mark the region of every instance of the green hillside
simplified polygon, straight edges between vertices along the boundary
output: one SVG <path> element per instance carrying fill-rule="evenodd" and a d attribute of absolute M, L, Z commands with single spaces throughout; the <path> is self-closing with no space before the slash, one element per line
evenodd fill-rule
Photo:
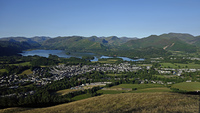
<path fill-rule="evenodd" d="M 29 44 L 32 48 L 35 48 L 40 46 L 40 44 L 39 43 L 35 41 L 30 38 L 22 37 L 9 37 L 7 38 L 0 38 L 0 41 L 5 41 L 12 42 L 25 43 Z"/>
<path fill-rule="evenodd" d="M 200 47 L 200 36 L 196 36 L 195 39 L 194 41 L 193 39 L 193 45 L 198 46 L 196 47 Z"/>
<path fill-rule="evenodd" d="M 166 50 L 180 51 L 191 52 L 196 52 L 197 48 L 193 45 L 189 44 L 189 39 L 193 40 L 194 38 L 191 39 L 191 38 L 190 34 L 188 37 L 188 35 L 184 36 L 186 35 L 180 35 L 180 36 L 177 34 L 179 37 L 176 37 L 176 35 L 169 34 L 165 34 L 163 35 L 158 36 L 156 35 L 152 35 L 148 37 L 136 40 L 133 40 L 129 41 L 121 46 L 123 48 L 144 48 L 148 47 L 152 46 L 150 47 L 155 47 L 162 48 Z M 180 37 L 182 36 L 183 38 Z"/>
<path fill-rule="evenodd" d="M 158 37 L 169 39 L 170 38 L 176 38 L 180 39 L 180 40 L 190 44 L 192 44 L 193 40 L 195 40 L 195 37 L 189 34 L 183 33 L 170 33 L 166 34 L 163 34 Z"/>
<path fill-rule="evenodd" d="M 3 56 L 16 55 L 24 50 L 34 48 L 32 47 L 36 47 L 29 44 L 26 42 L 18 42 L 14 41 L 16 42 L 12 41 L 13 42 L 7 41 L 0 41 L 0 56 Z"/>
<path fill-rule="evenodd" d="M 129 93 L 111 94 L 107 94 L 99 96 L 81 100 L 73 102 L 45 108 L 9 108 L 0 110 L 0 112 L 5 113 L 58 113 L 130 113 L 134 112 L 145 113 L 164 113 L 168 112 L 172 113 L 181 113 L 185 112 L 198 113 L 199 107 L 199 97 L 196 95 L 185 95 L 173 93 L 166 93 L 162 92 L 164 93 Z"/>
<path fill-rule="evenodd" d="M 13 49 L 15 52 L 17 48 L 18 51 L 29 49 L 56 49 L 63 50 L 76 51 L 95 52 L 95 53 L 107 55 L 112 56 L 122 56 L 133 57 L 138 56 L 142 57 L 149 56 L 156 57 L 162 55 L 167 55 L 169 50 L 170 51 L 180 51 L 189 53 L 193 53 L 197 51 L 198 47 L 200 47 L 200 36 L 196 36 L 196 37 L 189 34 L 175 33 L 170 33 L 166 34 L 163 34 L 158 36 L 156 35 L 152 35 L 148 37 L 139 39 L 135 38 L 131 38 L 123 37 L 120 38 L 115 36 L 105 37 L 99 37 L 95 36 L 89 37 L 76 36 L 60 37 L 52 38 L 46 37 L 40 36 L 42 37 L 34 37 L 30 38 L 22 37 L 15 37 L 1 38 L 0 41 L 6 41 L 6 46 L 1 45 L 1 50 L 4 51 L 8 51 L 6 50 L 13 51 L 5 47 L 17 47 Z M 143 52 L 147 52 L 148 53 L 143 53 Z M 158 50 L 160 51 L 162 52 L 158 52 Z M 3 53 L 1 54 L 5 54 L 5 52 Z"/>
<path fill-rule="evenodd" d="M 74 36 L 70 37 L 59 37 L 50 39 L 44 42 L 42 45 L 43 48 L 52 49 L 57 49 L 68 50 L 66 49 L 75 50 L 90 50 L 95 49 L 93 50 L 100 49 L 104 49 L 106 48 L 102 45 L 100 43 L 91 41 L 84 37 Z"/>
<path fill-rule="evenodd" d="M 125 43 L 130 40 L 137 40 L 134 38 L 129 38 L 125 37 L 119 38 L 115 36 L 105 37 L 99 37 L 101 38 L 94 36 L 90 37 L 89 36 L 88 40 L 95 42 L 101 43 L 102 45 L 112 47 L 112 46 L 117 47 L 122 44 Z"/>

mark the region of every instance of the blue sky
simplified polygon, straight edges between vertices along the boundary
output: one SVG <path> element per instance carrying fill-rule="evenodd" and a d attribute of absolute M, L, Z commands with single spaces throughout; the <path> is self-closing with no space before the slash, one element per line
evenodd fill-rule
<path fill-rule="evenodd" d="M 159 35 L 165 33 L 173 32 L 180 33 L 187 33 L 191 34 L 195 36 L 200 35 L 200 0 L 0 0 L 0 37 L 19 36 L 31 37 L 36 36 L 51 36 L 49 37 L 66 36 L 78 35 L 81 36 L 117 36 L 122 37 L 122 36 L 143 38 L 148 36 L 152 34 Z"/>

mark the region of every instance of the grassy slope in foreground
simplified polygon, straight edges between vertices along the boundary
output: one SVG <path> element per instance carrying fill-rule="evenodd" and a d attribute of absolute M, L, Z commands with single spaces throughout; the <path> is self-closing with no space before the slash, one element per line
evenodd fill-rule
<path fill-rule="evenodd" d="M 178 83 L 173 85 L 172 88 L 176 88 L 181 90 L 190 91 L 200 91 L 200 82 L 181 82 L 183 83 Z"/>
<path fill-rule="evenodd" d="M 128 112 L 145 112 L 143 113 L 150 112 L 198 112 L 199 101 L 198 103 L 199 97 L 196 95 L 186 95 L 174 93 L 124 93 L 126 94 L 120 93 L 122 94 L 108 94 L 86 99 L 65 104 L 63 104 L 51 107 L 43 108 L 39 108 L 27 110 L 21 111 L 23 113 L 55 113 L 66 112 L 73 113 L 71 112 L 80 113 L 84 113 L 93 112 L 98 113 L 107 112 L 105 113 L 111 112 L 115 113 Z M 19 110 L 24 110 L 21 108 L 6 108 L 8 109 L 0 110 L 0 112 L 15 112 L 15 113 Z"/>

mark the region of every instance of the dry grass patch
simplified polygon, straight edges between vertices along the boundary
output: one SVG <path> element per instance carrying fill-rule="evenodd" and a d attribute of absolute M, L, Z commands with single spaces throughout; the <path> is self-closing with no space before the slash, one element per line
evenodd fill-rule
<path fill-rule="evenodd" d="M 80 90 L 72 89 L 63 89 L 65 90 L 60 90 L 55 93 L 59 95 L 64 95 L 70 93 L 71 92 L 78 91 Z"/>
<path fill-rule="evenodd" d="M 30 70 L 32 69 L 28 69 L 24 71 L 19 75 L 24 75 L 24 74 L 28 75 L 34 73 Z"/>
<path fill-rule="evenodd" d="M 109 94 L 90 98 L 65 104 L 58 105 L 56 106 L 44 108 L 40 108 L 22 111 L 20 112 L 25 113 L 90 113 L 88 112 L 97 113 L 103 113 L 101 112 L 107 113 L 114 112 L 112 113 L 133 112 L 140 112 L 144 113 L 153 112 L 159 112 L 157 113 L 164 112 L 187 112 L 198 113 L 199 99 L 200 98 L 196 95 L 187 95 L 172 93 L 124 93 L 126 94 L 120 93 L 122 94 Z"/>

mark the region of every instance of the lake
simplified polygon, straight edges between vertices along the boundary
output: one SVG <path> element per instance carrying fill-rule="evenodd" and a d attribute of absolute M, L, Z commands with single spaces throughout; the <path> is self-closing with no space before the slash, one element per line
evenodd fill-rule
<path fill-rule="evenodd" d="M 57 55 L 59 57 L 68 58 L 73 57 L 82 58 L 82 56 L 94 56 L 94 59 L 90 61 L 98 61 L 98 59 L 105 58 L 113 58 L 113 57 L 97 55 L 93 53 L 89 53 L 75 52 L 70 52 L 69 56 L 68 54 L 67 56 L 66 51 L 62 50 L 33 50 L 31 51 L 23 51 L 23 53 L 19 53 L 23 56 L 32 56 L 36 55 L 44 57 L 48 57 L 50 55 L 48 54 Z M 132 59 L 125 57 L 118 57 L 116 58 L 121 58 L 125 61 L 142 61 L 145 59 Z"/>

